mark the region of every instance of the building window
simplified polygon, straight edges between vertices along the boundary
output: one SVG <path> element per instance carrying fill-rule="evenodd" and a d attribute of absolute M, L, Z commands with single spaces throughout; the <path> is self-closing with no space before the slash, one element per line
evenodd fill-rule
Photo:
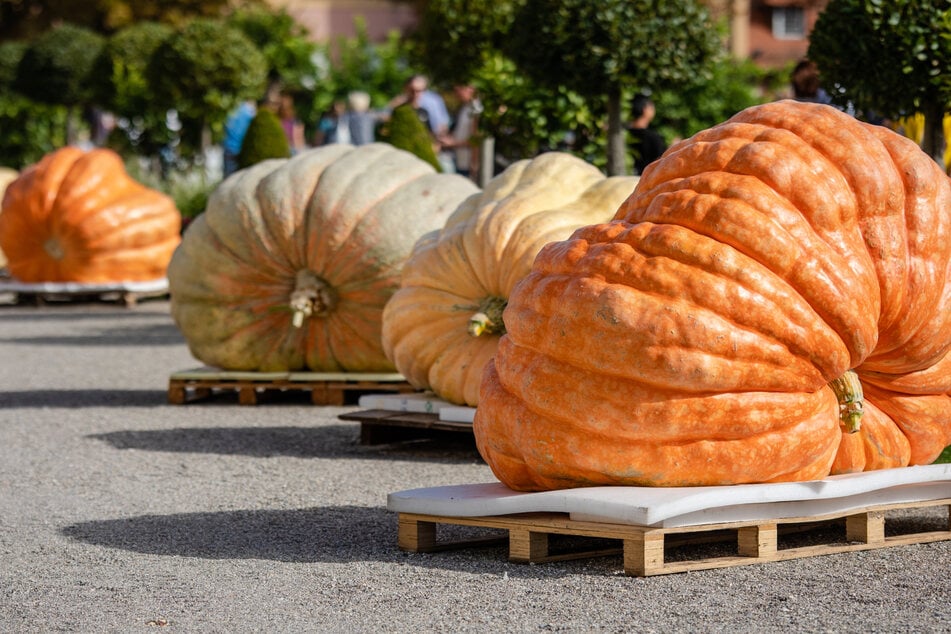
<path fill-rule="evenodd" d="M 774 7 L 772 10 L 772 33 L 775 38 L 788 40 L 793 39 L 804 39 L 806 35 L 805 30 L 805 20 L 804 9 L 801 7 L 790 6 L 788 7 Z"/>

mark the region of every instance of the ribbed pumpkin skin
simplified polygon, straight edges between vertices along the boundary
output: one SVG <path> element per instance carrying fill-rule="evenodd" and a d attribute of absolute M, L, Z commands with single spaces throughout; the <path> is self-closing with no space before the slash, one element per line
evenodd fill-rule
<path fill-rule="evenodd" d="M 8 185 L 17 178 L 19 177 L 19 173 L 17 171 L 10 168 L 0 167 L 0 201 L 2 201 L 4 193 Z M 5 267 L 7 263 L 6 257 L 0 249 L 0 267 Z"/>
<path fill-rule="evenodd" d="M 404 267 L 401 287 L 387 304 L 383 316 L 383 343 L 385 352 L 411 384 L 421 389 L 429 389 L 448 402 L 477 406 L 482 369 L 496 351 L 500 333 L 487 331 L 476 337 L 468 332 L 469 319 L 490 299 L 507 300 L 516 282 L 527 274 L 537 253 L 546 243 L 567 238 L 580 226 L 607 221 L 636 186 L 636 177 L 605 177 L 596 167 L 566 153 L 546 153 L 534 159 L 516 162 L 487 184 L 482 193 L 466 200 L 452 215 L 444 228 L 422 238 Z"/>
<path fill-rule="evenodd" d="M 234 174 L 214 191 L 205 212 L 190 226 L 169 268 L 172 313 L 194 356 L 209 365 L 226 369 L 264 371 L 298 370 L 368 372 L 394 370 L 382 349 L 380 334 L 383 307 L 398 286 L 401 267 L 419 236 L 440 226 L 461 201 L 479 189 L 464 177 L 436 174 L 431 167 L 407 153 L 382 143 L 364 146 L 332 145 L 307 151 L 291 159 L 268 160 Z M 334 304 L 324 315 L 313 314 L 295 328 L 290 302 L 300 271 L 308 271 L 328 284 Z"/>
<path fill-rule="evenodd" d="M 70 282 L 93 283 L 157 280 L 163 278 L 172 253 L 180 242 L 181 217 L 172 200 L 160 192 L 143 186 L 129 177 L 118 154 L 108 149 L 95 149 L 87 152 L 75 147 L 66 147 L 49 154 L 25 171 L 7 187 L 0 216 L 0 248 L 6 256 L 10 275 L 22 282 Z"/>
<path fill-rule="evenodd" d="M 944 360 L 951 344 L 949 180 L 915 145 L 884 129 L 866 125 L 828 106 L 778 101 L 743 111 L 727 122 L 677 144 L 645 173 L 612 222 L 579 229 L 570 239 L 544 247 L 530 273 L 514 289 L 505 316 L 508 332 L 484 375 L 474 427 L 479 450 L 502 482 L 515 489 L 532 490 L 608 484 L 678 486 L 807 480 L 831 474 L 931 462 L 951 440 L 951 363 Z M 854 368 L 866 387 L 866 413 L 860 433 L 843 436 L 837 398 L 827 383 Z"/>

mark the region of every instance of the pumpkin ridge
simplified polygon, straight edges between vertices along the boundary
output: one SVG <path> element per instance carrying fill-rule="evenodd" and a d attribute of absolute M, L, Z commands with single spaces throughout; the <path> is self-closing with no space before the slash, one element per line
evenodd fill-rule
<path fill-rule="evenodd" d="M 325 240 L 320 240 L 312 261 L 328 279 L 345 279 L 346 275 L 338 270 L 343 261 L 343 270 L 355 258 L 348 257 L 351 250 L 359 251 L 363 241 L 354 236 L 354 232 L 367 222 L 367 217 L 385 200 L 412 182 L 431 173 L 431 167 L 414 178 L 393 180 L 385 191 L 375 190 L 374 203 L 365 205 L 354 213 L 346 214 L 345 235 L 338 235 L 334 245 Z M 360 170 L 356 172 L 345 172 L 346 182 L 333 206 L 321 219 L 321 224 L 325 230 L 343 215 L 340 210 L 352 199 L 356 199 L 353 189 L 364 189 L 359 180 L 369 174 L 377 175 L 375 183 L 381 182 L 379 176 L 381 167 L 390 168 L 393 157 L 379 148 L 371 160 L 361 161 Z M 320 181 L 331 177 L 340 183 L 338 172 L 342 171 L 337 163 L 330 166 L 321 176 Z M 341 234 L 338 229 L 334 234 Z M 313 230 L 320 231 L 316 226 Z M 328 177 L 330 170 L 332 175 Z"/>
<path fill-rule="evenodd" d="M 650 255 L 646 252 L 618 257 L 628 262 L 641 262 L 634 257 L 643 258 L 643 264 L 623 271 L 610 271 L 603 263 L 598 250 L 617 246 L 618 241 L 612 243 L 592 243 L 584 256 L 577 260 L 561 257 L 558 244 L 546 247 L 535 262 L 538 273 L 579 280 L 594 274 L 607 285 L 632 288 L 659 303 L 684 300 L 690 302 L 705 314 L 715 314 L 718 320 L 728 321 L 747 332 L 760 334 L 766 342 L 781 346 L 795 356 L 813 362 L 821 351 L 828 354 L 831 346 L 839 350 L 837 366 L 823 368 L 827 381 L 847 369 L 848 357 L 844 343 L 794 288 L 781 279 L 781 286 L 771 283 L 754 288 L 744 283 L 747 273 L 756 268 L 757 262 L 736 263 L 737 275 L 731 276 L 723 272 L 704 270 L 695 259 L 679 260 L 673 255 Z M 751 299 L 747 308 L 739 308 L 736 302 L 743 298 L 730 299 L 725 295 L 734 285 L 758 299 Z M 775 321 L 772 330 L 756 323 L 761 316 L 768 317 L 785 307 L 786 313 L 782 321 Z M 821 345 L 809 345 L 804 336 L 816 337 L 824 333 Z M 670 270 L 680 270 L 681 265 L 692 274 L 671 277 Z M 717 292 L 708 292 L 713 285 L 712 280 L 720 280 L 725 286 Z M 672 263 L 673 268 L 656 266 L 664 259 Z M 769 301 L 770 307 L 757 311 L 758 305 Z M 710 275 L 711 281 L 706 283 L 700 278 L 702 274 Z M 663 288 L 655 285 L 661 282 L 669 282 Z M 642 231 L 647 225 L 641 224 L 637 228 Z M 678 280 L 674 287 L 668 280 Z"/>

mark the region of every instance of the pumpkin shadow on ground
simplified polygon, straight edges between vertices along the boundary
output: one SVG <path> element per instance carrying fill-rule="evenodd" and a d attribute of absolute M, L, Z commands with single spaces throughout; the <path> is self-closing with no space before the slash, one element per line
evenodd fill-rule
<path fill-rule="evenodd" d="M 157 390 L 71 389 L 60 390 L 53 389 L 13 391 L 5 392 L 0 400 L 0 409 L 113 407 L 153 407 L 162 406 L 167 403 L 167 392 Z"/>
<path fill-rule="evenodd" d="M 91 435 L 86 437 L 106 442 L 119 450 L 130 449 L 163 452 L 198 453 L 262 457 L 392 459 L 448 463 L 482 461 L 475 446 L 474 438 L 463 434 L 419 439 L 376 445 L 362 445 L 358 443 L 359 429 L 355 424 L 309 427 L 292 426 L 180 428 L 147 430 L 124 430 Z"/>
<path fill-rule="evenodd" d="M 382 507 L 328 506 L 300 509 L 270 509 L 152 515 L 82 522 L 63 527 L 59 532 L 67 538 L 92 545 L 152 555 L 222 560 L 260 559 L 291 563 L 319 563 L 377 562 L 384 564 L 410 565 L 456 572 L 500 574 L 529 577 L 560 577 L 581 572 L 600 575 L 613 574 L 621 565 L 620 556 L 528 566 L 508 562 L 506 544 L 449 550 L 435 553 L 412 553 L 399 550 L 397 543 L 397 515 Z M 462 537 L 478 537 L 476 533 Z"/>

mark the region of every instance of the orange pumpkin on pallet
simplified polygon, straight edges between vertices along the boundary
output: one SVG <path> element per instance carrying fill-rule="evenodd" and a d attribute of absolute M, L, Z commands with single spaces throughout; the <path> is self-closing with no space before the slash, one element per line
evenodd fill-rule
<path fill-rule="evenodd" d="M 0 216 L 0 248 L 7 257 L 9 273 L 21 283 L 64 282 L 98 283 L 158 280 L 165 277 L 167 265 L 180 240 L 181 217 L 172 199 L 133 180 L 127 173 L 119 155 L 109 149 L 95 149 L 87 152 L 75 147 L 66 147 L 49 154 L 25 171 L 7 187 Z"/>
<path fill-rule="evenodd" d="M 751 108 L 674 146 L 648 170 L 612 222 L 579 229 L 570 239 L 546 246 L 512 294 L 504 317 L 508 332 L 484 375 L 474 427 L 479 450 L 502 482 L 515 489 L 532 490 L 609 484 L 678 486 L 807 480 L 838 473 L 929 463 L 951 442 L 951 283 L 951 186 L 939 167 L 913 143 L 884 128 L 867 125 L 829 106 L 784 101 Z"/>
<path fill-rule="evenodd" d="M 211 194 L 206 211 L 190 225 L 169 267 L 172 313 L 194 356 L 207 364 L 228 370 L 279 371 L 307 369 L 320 372 L 393 372 L 393 366 L 382 350 L 380 330 L 384 305 L 398 287 L 403 264 L 420 236 L 443 225 L 452 211 L 479 188 L 462 176 L 436 173 L 432 167 L 411 154 L 380 142 L 356 147 L 343 144 L 325 145 L 290 158 L 264 161 L 230 176 Z"/>
<path fill-rule="evenodd" d="M 482 193 L 466 200 L 450 217 L 445 227 L 422 238 L 403 268 L 401 287 L 388 302 L 383 313 L 383 345 L 387 355 L 411 384 L 418 388 L 430 390 L 449 402 L 476 406 L 483 367 L 494 354 L 503 331 L 502 312 L 514 284 L 529 272 L 533 260 L 545 243 L 566 238 L 580 226 L 610 220 L 616 207 L 633 191 L 637 177 L 605 177 L 597 168 L 569 154 L 553 152 L 516 162 L 488 183 Z"/>

